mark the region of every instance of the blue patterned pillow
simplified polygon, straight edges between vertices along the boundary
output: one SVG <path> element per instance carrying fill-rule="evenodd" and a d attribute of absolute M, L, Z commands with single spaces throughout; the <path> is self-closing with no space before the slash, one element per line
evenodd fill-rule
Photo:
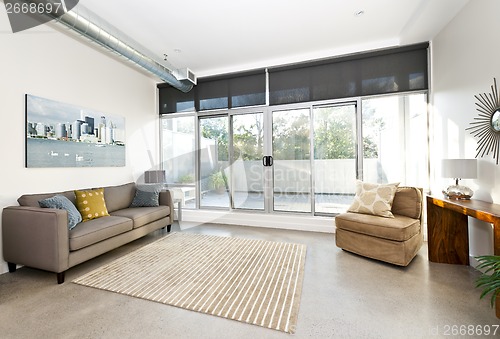
<path fill-rule="evenodd" d="M 69 199 L 62 195 L 54 195 L 56 196 L 39 201 L 40 207 L 45 208 L 52 208 L 63 209 L 67 211 L 68 217 L 68 226 L 69 230 L 73 229 L 78 223 L 82 221 L 82 217 L 80 213 L 75 206 Z"/>
<path fill-rule="evenodd" d="M 158 207 L 159 205 L 159 191 L 150 191 L 150 192 L 137 189 L 133 200 L 130 206 L 131 207 Z"/>

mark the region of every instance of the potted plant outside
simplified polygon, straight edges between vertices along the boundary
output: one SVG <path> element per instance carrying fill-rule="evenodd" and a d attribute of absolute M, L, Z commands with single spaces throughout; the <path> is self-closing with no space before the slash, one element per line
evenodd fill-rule
<path fill-rule="evenodd" d="M 223 194 L 226 190 L 227 185 L 226 182 L 226 178 L 222 171 L 217 171 L 210 175 L 209 183 L 211 189 L 215 190 L 217 194 Z"/>

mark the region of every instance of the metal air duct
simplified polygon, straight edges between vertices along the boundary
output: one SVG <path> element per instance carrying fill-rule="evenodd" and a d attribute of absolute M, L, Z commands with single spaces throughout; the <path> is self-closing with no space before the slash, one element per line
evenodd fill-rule
<path fill-rule="evenodd" d="M 158 62 L 146 54 L 154 55 L 122 33 L 94 13 L 79 4 L 68 12 L 55 19 L 60 23 L 81 35 L 131 61 L 151 73 L 157 76 L 162 80 L 183 92 L 189 92 L 193 87 L 193 82 L 189 79 L 179 80 L 171 73 L 174 72 Z M 54 3 L 60 3 L 61 0 L 48 0 Z M 41 1 L 28 1 L 35 3 L 48 3 Z"/>

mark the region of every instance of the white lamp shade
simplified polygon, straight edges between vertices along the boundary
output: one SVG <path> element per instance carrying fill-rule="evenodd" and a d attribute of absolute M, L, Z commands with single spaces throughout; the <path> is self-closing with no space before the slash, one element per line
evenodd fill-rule
<path fill-rule="evenodd" d="M 477 159 L 442 159 L 442 176 L 446 178 L 453 178 L 464 179 L 471 178 L 469 179 L 477 178 Z"/>

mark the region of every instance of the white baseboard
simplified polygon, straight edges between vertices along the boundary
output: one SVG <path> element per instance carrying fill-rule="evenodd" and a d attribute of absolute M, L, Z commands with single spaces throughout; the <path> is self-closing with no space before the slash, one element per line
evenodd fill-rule
<path fill-rule="evenodd" d="M 317 217 L 300 215 L 280 214 L 276 214 L 248 213 L 236 211 L 229 212 L 225 211 L 191 210 L 183 210 L 182 215 L 181 228 L 188 228 L 200 225 L 206 223 L 213 223 L 259 227 L 306 231 L 330 233 L 335 233 L 335 225 L 333 217 Z"/>
<path fill-rule="evenodd" d="M 475 256 L 471 255 L 469 255 L 469 265 L 472 267 L 477 269 L 478 264 L 479 266 L 479 262 L 476 258 L 475 260 Z"/>
<path fill-rule="evenodd" d="M 477 266 L 481 263 L 474 257 L 480 255 L 469 255 L 469 265 L 482 273 L 486 273 L 484 272 L 488 269 L 487 268 L 483 268 L 479 269 Z M 489 255 L 491 254 L 487 254 L 485 255 Z"/>

